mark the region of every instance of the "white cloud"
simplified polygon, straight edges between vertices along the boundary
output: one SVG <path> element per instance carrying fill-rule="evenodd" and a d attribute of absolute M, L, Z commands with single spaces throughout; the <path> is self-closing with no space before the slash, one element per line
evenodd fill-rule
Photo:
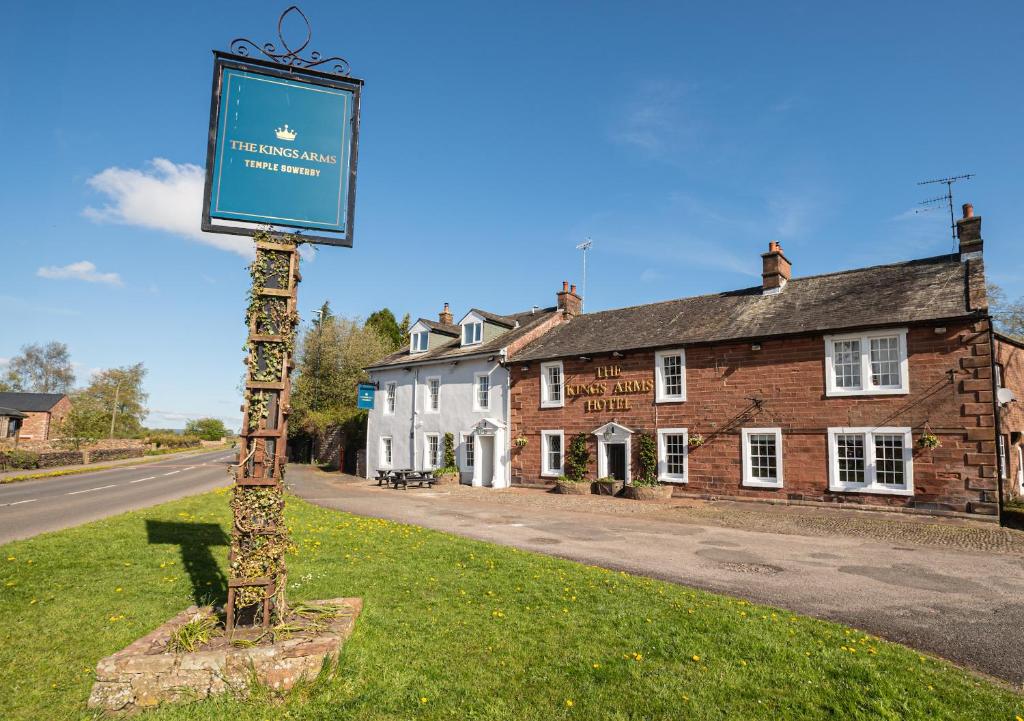
<path fill-rule="evenodd" d="M 625 115 L 621 118 L 611 133 L 612 139 L 623 144 L 636 147 L 649 154 L 660 156 L 678 151 L 691 144 L 696 138 L 696 127 L 692 116 L 684 107 L 683 102 L 691 88 L 675 81 L 652 81 L 642 83 L 633 97 L 627 102 Z"/>
<path fill-rule="evenodd" d="M 163 158 L 154 158 L 145 170 L 110 167 L 88 179 L 87 184 L 107 197 L 108 203 L 101 208 L 87 207 L 84 211 L 85 216 L 96 222 L 106 222 L 143 227 L 167 232 L 250 258 L 254 255 L 252 240 L 248 237 L 203 232 L 200 228 L 204 182 L 204 169 L 194 164 L 178 164 Z"/>
<path fill-rule="evenodd" d="M 118 273 L 114 272 L 102 273 L 97 271 L 96 265 L 89 261 L 83 260 L 63 266 L 50 266 L 40 267 L 37 271 L 37 276 L 44 278 L 57 280 L 66 279 L 80 280 L 95 283 L 101 283 L 119 286 L 124 285 Z"/>

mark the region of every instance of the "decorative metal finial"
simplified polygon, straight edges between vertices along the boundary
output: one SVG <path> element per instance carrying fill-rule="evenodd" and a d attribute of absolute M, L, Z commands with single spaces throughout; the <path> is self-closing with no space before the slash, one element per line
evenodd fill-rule
<path fill-rule="evenodd" d="M 301 57 L 302 51 L 306 49 L 311 41 L 312 33 L 311 25 L 307 17 L 298 6 L 292 5 L 283 12 L 278 20 L 277 29 L 278 38 L 282 49 L 279 51 L 273 43 L 267 42 L 261 46 L 246 38 L 236 38 L 230 42 L 230 52 L 247 58 L 253 50 L 261 53 L 273 61 L 287 66 L 299 68 L 315 68 L 334 63 L 329 72 L 341 76 L 348 76 L 350 67 L 345 59 L 335 56 L 323 58 L 319 51 L 311 51 L 308 57 Z M 286 17 L 294 12 L 301 18 L 305 25 L 305 38 L 297 48 L 293 48 L 285 39 L 283 33 L 283 27 Z"/>

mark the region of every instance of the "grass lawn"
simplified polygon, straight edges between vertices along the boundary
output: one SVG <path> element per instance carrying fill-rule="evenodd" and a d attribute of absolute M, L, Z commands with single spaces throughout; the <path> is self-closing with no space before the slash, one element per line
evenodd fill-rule
<path fill-rule="evenodd" d="M 334 675 L 278 701 L 261 697 L 249 702 L 226 698 L 152 711 L 142 718 L 198 721 L 228 719 L 691 719 L 960 719 L 1010 721 L 1024 714 L 1022 697 L 942 662 L 844 627 L 685 588 L 381 520 L 364 519 L 324 509 L 290 498 L 288 515 L 297 550 L 289 560 L 292 600 L 362 595 L 366 605 Z M 229 513 L 224 494 L 219 491 L 0 547 L 0 719 L 42 720 L 91 717 L 85 706 L 97 660 L 129 644 L 204 594 L 222 597 Z"/>

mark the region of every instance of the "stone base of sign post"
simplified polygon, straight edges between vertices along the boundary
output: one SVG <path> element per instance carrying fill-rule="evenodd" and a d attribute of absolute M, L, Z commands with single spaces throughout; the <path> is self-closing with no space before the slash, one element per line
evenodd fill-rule
<path fill-rule="evenodd" d="M 212 607 L 191 607 L 120 651 L 101 660 L 96 666 L 96 678 L 88 702 L 88 707 L 113 712 L 126 713 L 164 704 L 191 701 L 230 691 L 244 696 L 254 683 L 278 692 L 288 691 L 301 679 L 314 679 L 326 663 L 335 658 L 351 633 L 362 606 L 361 598 L 338 598 L 311 603 L 341 607 L 345 610 L 335 617 L 327 619 L 313 632 L 301 633 L 273 642 L 255 642 L 262 629 L 239 629 L 213 638 L 194 652 L 176 653 L 168 650 L 169 641 L 176 630 L 199 617 L 215 617 Z"/>

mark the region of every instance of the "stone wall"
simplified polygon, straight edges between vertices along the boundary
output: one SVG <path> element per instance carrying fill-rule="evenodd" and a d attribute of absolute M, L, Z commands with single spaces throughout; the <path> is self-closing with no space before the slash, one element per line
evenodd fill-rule
<path fill-rule="evenodd" d="M 932 511 L 995 513 L 995 452 L 991 390 L 991 338 L 986 321 L 910 327 L 907 338 L 910 393 L 901 395 L 830 397 L 825 395 L 825 345 L 822 335 L 760 341 L 759 351 L 749 342 L 686 347 L 686 402 L 654 404 L 654 352 L 623 350 L 623 357 L 597 356 L 590 359 L 563 358 L 566 385 L 595 383 L 597 367 L 618 366 L 621 370 L 617 379 L 645 389 L 623 395 L 612 410 L 587 410 L 587 396 L 567 397 L 563 408 L 540 408 L 540 362 L 511 363 L 511 437 L 526 436 L 527 446 L 511 448 L 513 483 L 551 482 L 540 475 L 541 430 L 564 430 L 566 448 L 574 434 L 587 433 L 592 457 L 590 477 L 595 479 L 597 444 L 592 431 L 610 421 L 654 435 L 659 428 L 685 428 L 708 439 L 704 446 L 689 451 L 688 483 L 675 486 L 676 495 L 860 504 Z M 914 441 L 913 496 L 829 491 L 827 428 L 838 427 L 911 427 Z M 741 429 L 745 427 L 781 427 L 784 474 L 783 488 L 755 488 L 742 485 Z M 915 446 L 926 422 L 943 444 L 936 450 L 921 450 Z M 637 473 L 638 451 L 634 440 L 631 454 L 634 477 Z M 763 399 L 759 410 L 751 398 Z"/>

